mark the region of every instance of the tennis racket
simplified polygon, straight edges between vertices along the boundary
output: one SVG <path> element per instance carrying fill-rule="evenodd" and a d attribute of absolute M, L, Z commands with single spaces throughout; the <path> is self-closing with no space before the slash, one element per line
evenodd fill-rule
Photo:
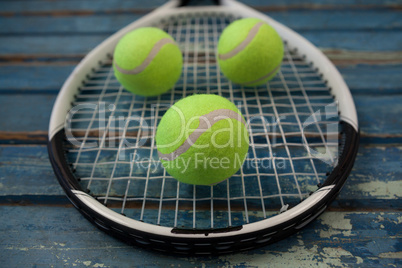
<path fill-rule="evenodd" d="M 280 240 L 298 231 L 320 215 L 340 192 L 352 168 L 358 148 L 359 130 L 355 107 L 350 91 L 338 71 L 320 50 L 292 30 L 268 17 L 240 3 L 230 0 L 222 0 L 219 6 L 183 7 L 181 1 L 171 1 L 117 32 L 92 50 L 78 65 L 65 82 L 55 102 L 50 121 L 48 151 L 55 174 L 71 203 L 89 220 L 102 230 L 131 244 L 169 253 L 186 254 L 221 254 L 251 249 Z M 169 107 L 182 98 L 197 93 L 218 94 L 232 101 L 241 111 L 248 123 L 250 142 L 249 152 L 240 171 L 225 181 L 213 186 L 197 186 L 180 183 L 166 173 L 158 158 L 154 137 L 158 122 Z M 114 47 L 122 36 L 136 28 L 146 26 L 160 27 L 174 38 L 183 53 L 184 66 L 181 78 L 169 92 L 156 97 L 136 96 L 123 89 L 113 75 L 112 58 Z M 243 87 L 230 83 L 220 71 L 216 59 L 216 48 L 221 31 L 233 21 L 245 17 L 260 18 L 276 29 L 284 41 L 284 59 L 279 72 L 274 79 L 262 86 L 254 87 Z"/>

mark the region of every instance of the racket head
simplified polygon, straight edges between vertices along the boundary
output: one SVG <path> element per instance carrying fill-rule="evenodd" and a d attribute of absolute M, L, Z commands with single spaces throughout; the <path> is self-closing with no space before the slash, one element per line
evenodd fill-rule
<path fill-rule="evenodd" d="M 301 229 L 324 211 L 340 191 L 353 165 L 358 145 L 358 123 L 352 97 L 340 74 L 325 56 L 309 42 L 286 27 L 263 15 L 233 1 L 224 1 L 222 7 L 175 8 L 178 3 L 170 2 L 149 15 L 119 31 L 88 54 L 66 81 L 53 108 L 49 132 L 49 155 L 56 175 L 71 202 L 92 222 L 105 231 L 130 243 L 162 251 L 184 254 L 209 254 L 226 253 L 249 249 L 277 241 Z M 249 155 L 242 170 L 226 181 L 215 186 L 195 186 L 178 183 L 165 172 L 157 158 L 154 136 L 158 122 L 165 111 L 178 99 L 196 93 L 220 94 L 235 103 L 249 122 L 251 142 Z M 124 91 L 113 75 L 111 54 L 119 39 L 127 32 L 142 26 L 154 26 L 162 28 L 174 37 L 184 54 L 183 76 L 171 91 L 155 98 L 143 98 Z M 247 16 L 259 17 L 274 27 L 285 41 L 285 58 L 278 76 L 264 86 L 253 88 L 244 88 L 230 83 L 220 72 L 215 59 L 216 44 L 223 29 L 233 20 Z M 277 163 L 281 163 L 285 168 L 281 169 Z"/>

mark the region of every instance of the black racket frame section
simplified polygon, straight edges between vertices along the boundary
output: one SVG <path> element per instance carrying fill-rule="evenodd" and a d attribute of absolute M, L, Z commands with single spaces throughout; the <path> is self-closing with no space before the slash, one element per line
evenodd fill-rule
<path fill-rule="evenodd" d="M 339 144 L 341 154 L 338 160 L 338 164 L 320 187 L 335 185 L 326 196 L 309 209 L 300 215 L 278 225 L 245 234 L 230 235 L 223 237 L 210 237 L 210 233 L 226 233 L 242 229 L 242 226 L 217 229 L 210 229 L 200 230 L 171 228 L 172 236 L 161 236 L 154 233 L 147 233 L 137 230 L 135 226 L 129 227 L 116 223 L 92 210 L 74 194 L 72 190 L 78 190 L 84 192 L 67 161 L 64 145 L 66 141 L 65 130 L 61 128 L 48 143 L 48 148 L 50 160 L 57 178 L 71 203 L 90 221 L 103 231 L 130 244 L 169 253 L 189 255 L 213 255 L 237 252 L 255 248 L 276 242 L 295 233 L 323 213 L 340 192 L 353 166 L 358 149 L 359 139 L 359 134 L 348 122 L 340 121 L 343 145 Z M 194 239 L 192 234 L 205 234 L 203 239 Z M 187 234 L 188 238 L 180 236 Z"/>

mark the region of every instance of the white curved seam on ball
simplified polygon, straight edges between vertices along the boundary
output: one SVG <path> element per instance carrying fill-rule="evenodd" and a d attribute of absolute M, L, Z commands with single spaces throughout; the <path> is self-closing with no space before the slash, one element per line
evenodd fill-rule
<path fill-rule="evenodd" d="M 280 62 L 280 64 L 267 74 L 255 80 L 244 83 L 241 84 L 243 85 L 247 85 L 245 86 L 250 85 L 256 83 L 263 80 L 267 78 L 273 74 L 280 68 L 281 64 Z"/>
<path fill-rule="evenodd" d="M 222 54 L 219 54 L 219 58 L 222 60 L 226 60 L 234 56 L 245 49 L 250 42 L 252 41 L 258 32 L 260 28 L 264 23 L 265 22 L 257 22 L 259 23 L 255 24 L 249 32 L 246 38 L 236 47 L 230 51 L 226 53 Z"/>
<path fill-rule="evenodd" d="M 145 68 L 149 65 L 160 50 L 165 44 L 175 44 L 174 40 L 173 40 L 169 38 L 164 38 L 155 43 L 155 44 L 150 52 L 144 61 L 138 66 L 131 70 L 127 70 L 122 68 L 114 61 L 114 65 L 118 71 L 124 74 L 134 75 L 139 73 L 145 70 Z"/>
<path fill-rule="evenodd" d="M 168 154 L 163 154 L 158 149 L 158 154 L 161 159 L 167 161 L 172 161 L 188 150 L 206 130 L 213 126 L 216 122 L 226 119 L 234 119 L 240 121 L 245 127 L 246 123 L 243 117 L 238 113 L 234 111 L 227 109 L 219 109 L 211 112 L 205 115 L 200 116 L 199 122 L 200 121 L 199 125 L 196 130 L 191 133 L 189 137 L 184 141 L 182 145 L 173 152 Z M 205 130 L 202 132 L 198 130 Z"/>

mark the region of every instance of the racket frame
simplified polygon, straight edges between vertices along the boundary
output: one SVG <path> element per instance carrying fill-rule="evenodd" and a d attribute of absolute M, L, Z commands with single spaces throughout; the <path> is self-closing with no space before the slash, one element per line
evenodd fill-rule
<path fill-rule="evenodd" d="M 354 103 L 350 92 L 340 73 L 324 54 L 307 40 L 292 30 L 270 18 L 240 3 L 230 0 L 221 0 L 221 6 L 193 7 L 183 7 L 177 8 L 181 1 L 173 0 L 120 30 L 93 49 L 76 67 L 64 84 L 54 104 L 49 127 L 49 140 L 48 147 L 50 159 L 56 175 L 67 196 L 74 205 L 83 215 L 100 228 L 117 237 L 130 243 L 158 250 L 184 254 L 212 254 L 233 252 L 252 248 L 274 242 L 296 232 L 320 215 L 339 193 L 352 168 L 357 151 L 359 136 L 358 122 Z M 64 128 L 65 120 L 78 89 L 87 78 L 87 74 L 91 72 L 98 61 L 106 60 L 108 55 L 112 54 L 114 48 L 121 37 L 136 28 L 147 26 L 161 18 L 190 13 L 197 14 L 230 14 L 236 17 L 256 17 L 265 21 L 277 30 L 283 39 L 287 41 L 290 49 L 295 49 L 317 68 L 327 80 L 331 93 L 338 102 L 341 122 L 346 137 L 344 147 L 350 148 L 347 153 L 340 156 L 338 165 L 328 177 L 322 187 L 298 205 L 289 210 L 271 218 L 240 226 L 217 229 L 195 230 L 181 229 L 157 226 L 128 218 L 107 208 L 93 197 L 83 191 L 68 166 L 62 144 L 65 137 Z"/>

